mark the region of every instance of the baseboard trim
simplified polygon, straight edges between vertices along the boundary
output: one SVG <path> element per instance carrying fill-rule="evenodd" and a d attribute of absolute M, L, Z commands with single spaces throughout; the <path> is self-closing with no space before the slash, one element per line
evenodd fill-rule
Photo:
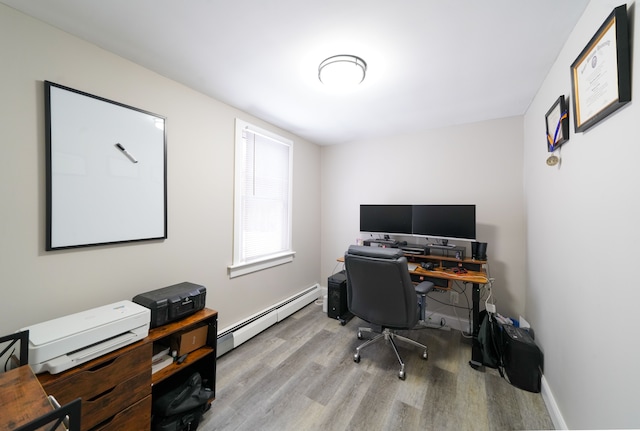
<path fill-rule="evenodd" d="M 456 330 L 460 331 L 468 335 L 471 326 L 468 319 L 464 319 L 449 315 L 437 312 L 429 312 L 428 307 L 427 308 L 427 312 L 425 318 L 426 322 L 430 324 L 430 326 L 439 326 Z M 444 322 L 444 325 L 441 324 Z"/>
<path fill-rule="evenodd" d="M 217 335 L 217 358 L 245 342 L 274 324 L 284 319 L 310 303 L 315 301 L 320 295 L 320 289 L 318 284 L 316 284 L 278 303 L 235 324 L 220 330 Z"/>
<path fill-rule="evenodd" d="M 546 379 L 543 374 L 541 381 L 541 394 L 550 416 L 556 430 L 569 430 L 557 403 L 550 388 Z"/>

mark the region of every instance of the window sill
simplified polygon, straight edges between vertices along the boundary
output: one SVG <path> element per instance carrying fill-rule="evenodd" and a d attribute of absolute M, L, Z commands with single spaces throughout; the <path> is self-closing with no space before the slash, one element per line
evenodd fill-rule
<path fill-rule="evenodd" d="M 255 272 L 276 266 L 292 262 L 295 255 L 295 251 L 290 251 L 259 260 L 241 264 L 228 266 L 229 277 L 233 278 Z"/>

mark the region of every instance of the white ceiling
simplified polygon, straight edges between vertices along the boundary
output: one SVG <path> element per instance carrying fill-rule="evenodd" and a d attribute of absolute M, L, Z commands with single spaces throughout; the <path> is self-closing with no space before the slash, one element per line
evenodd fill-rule
<path fill-rule="evenodd" d="M 335 144 L 444 126 L 523 115 L 589 0 L 154 0 L 0 0 L 1 2 L 192 88 L 321 145 Z M 353 54 L 361 57 L 369 64 L 366 79 L 356 90 L 341 94 L 327 92 L 317 78 L 319 62 L 336 54 Z"/>

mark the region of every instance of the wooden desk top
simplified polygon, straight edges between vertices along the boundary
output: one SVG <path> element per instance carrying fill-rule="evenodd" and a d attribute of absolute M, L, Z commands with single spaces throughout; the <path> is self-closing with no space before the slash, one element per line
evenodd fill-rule
<path fill-rule="evenodd" d="M 453 280 L 470 283 L 487 284 L 488 280 L 485 271 L 475 271 L 467 270 L 466 273 L 457 273 L 453 272 L 453 268 L 444 268 L 440 267 L 432 270 L 427 270 L 419 266 L 414 271 L 410 271 L 411 273 L 416 274 L 449 280 Z"/>
<path fill-rule="evenodd" d="M 12 430 L 29 422 L 53 410 L 53 408 L 48 399 L 47 395 L 29 366 L 23 366 L 0 374 L 0 406 L 2 406 L 2 414 L 0 414 L 0 430 Z"/>
<path fill-rule="evenodd" d="M 457 273 L 453 272 L 454 267 L 450 268 L 438 267 L 432 270 L 427 270 L 419 266 L 413 271 L 408 271 L 412 274 L 414 274 L 449 280 L 453 280 L 468 283 L 487 284 L 489 281 L 484 270 L 476 271 L 468 270 L 464 273 Z M 464 263 L 482 263 L 485 261 L 476 261 L 467 259 L 460 262 Z M 337 262 L 344 262 L 344 256 L 337 258 Z M 430 257 L 430 260 L 439 260 L 441 257 L 433 258 Z M 444 260 L 454 260 L 450 258 L 443 259 Z"/>

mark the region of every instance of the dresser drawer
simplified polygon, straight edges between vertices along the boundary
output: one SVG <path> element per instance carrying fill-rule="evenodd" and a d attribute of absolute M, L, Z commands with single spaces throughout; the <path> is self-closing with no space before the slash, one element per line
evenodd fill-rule
<path fill-rule="evenodd" d="M 119 384 L 106 392 L 98 395 L 92 398 L 82 398 L 82 429 L 89 429 L 112 416 L 134 404 L 141 399 L 151 394 L 151 380 L 149 372 L 139 375 Z"/>
<path fill-rule="evenodd" d="M 139 430 L 143 431 L 151 429 L 151 422 L 152 396 L 148 395 L 148 396 L 109 419 L 102 422 L 94 428 L 90 431 Z"/>
<path fill-rule="evenodd" d="M 151 343 L 145 343 L 136 348 L 114 358 L 102 362 L 98 359 L 88 363 L 86 367 L 82 367 L 78 369 L 73 369 L 42 382 L 44 388 L 47 393 L 53 395 L 62 403 L 66 403 L 80 396 L 83 400 L 83 411 L 84 407 L 84 401 L 95 397 L 114 388 L 119 384 L 133 377 L 144 373 L 151 377 L 151 367 L 152 347 Z"/>

